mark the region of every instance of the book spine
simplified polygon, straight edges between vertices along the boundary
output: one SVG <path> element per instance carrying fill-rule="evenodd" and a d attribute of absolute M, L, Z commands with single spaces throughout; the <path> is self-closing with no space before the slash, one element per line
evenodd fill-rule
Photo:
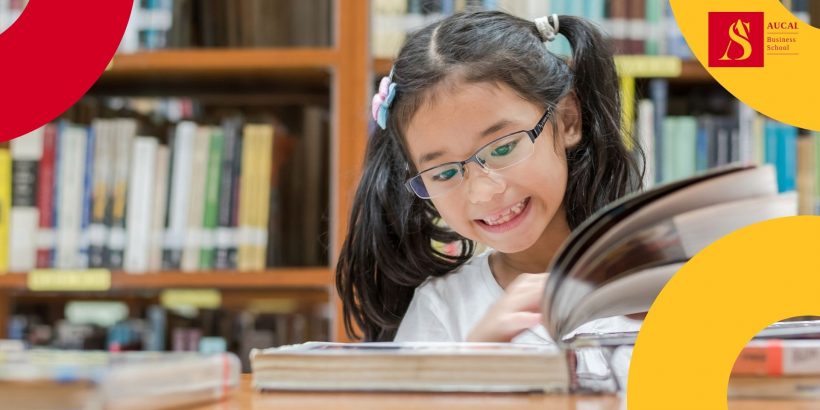
<path fill-rule="evenodd" d="M 39 165 L 38 198 L 39 220 L 37 236 L 36 268 L 48 268 L 52 266 L 52 253 L 54 246 L 53 212 L 54 204 L 54 188 L 55 160 L 57 137 L 57 125 L 50 124 L 45 127 L 43 146 L 43 155 Z"/>
<path fill-rule="evenodd" d="M 769 340 L 767 341 L 752 341 L 745 347 L 738 356 L 731 372 L 731 376 L 815 376 L 820 375 L 820 345 L 816 341 L 802 340 L 785 341 L 781 340 Z"/>
<path fill-rule="evenodd" d="M 170 152 L 167 146 L 159 146 L 157 150 L 156 178 L 154 184 L 154 201 L 151 210 L 152 226 L 150 244 L 150 250 L 148 270 L 152 272 L 156 272 L 162 270 L 162 255 L 164 239 L 163 237 L 164 225 L 166 220 L 170 159 Z"/>
<path fill-rule="evenodd" d="M 236 146 L 234 152 L 234 159 L 233 163 L 234 167 L 231 200 L 232 201 L 230 219 L 231 220 L 228 251 L 228 265 L 230 269 L 236 269 L 238 265 L 239 223 L 242 171 L 242 164 L 244 140 L 237 132 Z"/>
<path fill-rule="evenodd" d="M 43 149 L 43 127 L 29 134 L 11 141 L 12 171 L 12 204 L 10 220 L 10 237 L 14 239 L 10 243 L 10 254 L 15 256 L 9 260 L 9 270 L 13 272 L 27 272 L 36 266 L 36 240 L 39 212 L 37 205 L 38 171 Z"/>
<path fill-rule="evenodd" d="M 93 127 L 87 129 L 87 140 L 86 149 L 84 155 L 85 166 L 83 180 L 81 215 L 81 224 L 78 263 L 78 267 L 83 268 L 89 267 L 90 261 L 90 229 L 93 194 L 94 170 L 94 160 L 96 149 L 96 141 L 97 137 Z"/>
<path fill-rule="evenodd" d="M 199 269 L 199 260 L 202 238 L 202 226 L 205 202 L 205 174 L 207 170 L 208 155 L 210 144 L 210 127 L 202 126 L 197 129 L 192 158 L 192 176 L 189 182 L 191 186 L 189 208 L 187 212 L 187 233 L 185 238 L 182 256 L 182 270 L 191 272 Z"/>
<path fill-rule="evenodd" d="M 257 206 L 257 218 L 255 222 L 254 255 L 253 270 L 264 270 L 266 266 L 266 256 L 268 233 L 269 211 L 271 184 L 271 178 L 273 163 L 273 151 L 274 129 L 271 125 L 260 126 L 259 133 L 259 149 L 257 150 L 259 158 L 259 169 Z"/>
<path fill-rule="evenodd" d="M 89 268 L 101 268 L 105 266 L 105 251 L 108 228 L 106 224 L 106 218 L 109 201 L 112 161 L 112 156 L 111 152 L 113 143 L 110 120 L 95 120 L 92 126 L 95 134 L 94 174 L 93 183 L 91 215 L 88 233 L 89 243 Z"/>
<path fill-rule="evenodd" d="M 55 267 L 59 269 L 73 269 L 79 267 L 79 247 L 81 223 L 83 179 L 84 175 L 84 160 L 87 132 L 84 128 L 69 124 L 65 129 L 65 133 L 60 139 L 58 181 L 59 179 L 57 222 L 57 241 L 55 261 Z"/>
<path fill-rule="evenodd" d="M 0 149 L 0 274 L 8 272 L 9 265 L 10 219 L 12 200 L 12 160 L 11 155 L 8 149 Z"/>
<path fill-rule="evenodd" d="M 226 120 L 223 125 L 224 135 L 224 140 L 221 175 L 220 175 L 218 224 L 216 228 L 215 243 L 215 253 L 214 268 L 219 269 L 231 269 L 229 254 L 232 243 L 231 236 L 233 232 L 232 215 L 234 203 L 233 198 L 233 186 L 235 177 L 234 172 L 236 168 L 234 164 L 236 156 L 235 152 L 238 138 L 237 134 L 240 121 Z"/>
<path fill-rule="evenodd" d="M 149 248 L 152 226 L 148 221 L 151 221 L 151 208 L 153 200 L 156 165 L 156 158 L 158 146 L 156 139 L 147 137 L 137 137 L 134 141 L 133 145 L 128 184 L 128 202 L 126 208 L 127 244 L 125 251 L 124 270 L 131 273 L 143 273 L 148 270 Z"/>
<path fill-rule="evenodd" d="M 220 174 L 223 164 L 223 150 L 225 138 L 223 131 L 219 128 L 213 128 L 210 140 L 207 164 L 207 172 L 205 184 L 204 206 L 199 267 L 202 270 L 208 270 L 213 269 L 214 265 L 215 249 L 215 240 L 217 223 L 220 215 L 219 209 L 220 203 Z"/>
<path fill-rule="evenodd" d="M 186 121 L 178 124 L 175 132 L 172 156 L 172 173 L 169 194 L 168 221 L 163 250 L 163 269 L 179 269 L 181 265 L 183 246 L 187 233 L 187 217 L 190 200 L 190 182 L 192 171 L 192 157 L 193 145 L 196 132 L 196 123 Z"/>
<path fill-rule="evenodd" d="M 239 270 L 246 271 L 252 269 L 251 261 L 253 257 L 252 243 L 253 229 L 252 208 L 253 204 L 254 176 L 256 172 L 254 164 L 255 155 L 254 148 L 256 145 L 256 136 L 253 131 L 254 127 L 251 125 L 246 125 L 243 130 L 242 160 L 239 203 L 240 208 L 238 218 L 238 226 L 239 230 L 237 248 L 237 266 Z"/>
<path fill-rule="evenodd" d="M 132 119 L 121 119 L 116 121 L 116 153 L 113 172 L 114 176 L 112 192 L 112 202 L 110 210 L 110 229 L 108 235 L 106 253 L 106 265 L 109 269 L 118 270 L 123 268 L 126 236 L 125 216 L 128 185 L 128 175 L 131 157 L 130 153 L 133 141 L 136 134 L 136 121 Z"/>

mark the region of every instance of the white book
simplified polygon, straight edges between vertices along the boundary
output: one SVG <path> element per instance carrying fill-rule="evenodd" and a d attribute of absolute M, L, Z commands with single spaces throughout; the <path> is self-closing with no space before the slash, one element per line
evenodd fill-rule
<path fill-rule="evenodd" d="M 137 126 L 136 119 L 122 118 L 114 121 L 114 151 L 112 175 L 112 195 L 113 203 L 109 205 L 111 209 L 110 224 L 107 240 L 107 267 L 111 269 L 122 269 L 124 264 L 124 256 L 126 237 L 125 217 L 127 196 L 127 189 L 131 155 L 131 143 L 136 136 Z"/>
<path fill-rule="evenodd" d="M 210 127 L 200 126 L 197 130 L 193 147 L 192 174 L 189 182 L 191 187 L 187 215 L 188 228 L 183 251 L 181 269 L 185 271 L 195 271 L 199 269 L 199 264 L 205 201 L 205 190 L 208 155 L 211 133 Z"/>
<path fill-rule="evenodd" d="M 93 122 L 92 126 L 95 136 L 94 169 L 92 187 L 92 205 L 90 223 L 88 231 L 89 251 L 89 266 L 93 268 L 105 267 L 105 261 L 104 255 L 109 231 L 106 221 L 106 211 L 112 191 L 113 181 L 112 174 L 113 170 L 115 138 L 113 120 L 98 119 Z"/>
<path fill-rule="evenodd" d="M 39 164 L 43 151 L 43 127 L 10 142 L 12 161 L 12 207 L 10 211 L 10 235 L 13 239 L 10 243 L 9 271 L 14 272 L 27 272 L 35 268 L 36 262 L 36 243 L 39 219 L 39 210 L 37 206 L 37 176 Z"/>
<path fill-rule="evenodd" d="M 645 189 L 654 186 L 655 169 L 654 140 L 655 142 L 654 121 L 654 103 L 648 99 L 644 99 L 639 102 L 638 107 L 638 137 L 646 159 L 643 184 Z"/>
<path fill-rule="evenodd" d="M 167 209 L 168 177 L 170 162 L 170 152 L 167 146 L 158 146 L 156 158 L 156 168 L 154 188 L 153 204 L 151 208 L 151 236 L 150 241 L 148 270 L 152 272 L 159 272 L 162 268 L 162 261 L 163 239 L 164 227 Z"/>
<path fill-rule="evenodd" d="M 57 239 L 55 263 L 55 267 L 59 269 L 71 269 L 78 268 L 80 263 L 79 246 L 81 230 L 81 219 L 83 186 L 87 132 L 82 126 L 68 125 L 62 128 L 63 135 L 59 138 L 59 161 L 57 199 L 58 203 L 57 220 Z"/>
<path fill-rule="evenodd" d="M 148 222 L 152 220 L 151 210 L 154 200 L 154 189 L 158 143 L 156 139 L 149 137 L 137 137 L 133 143 L 128 189 L 126 212 L 127 242 L 125 249 L 124 271 L 132 273 L 143 273 L 148 271 L 150 242 L 153 225 Z"/>
<path fill-rule="evenodd" d="M 163 259 L 163 267 L 170 269 L 179 269 L 183 247 L 187 232 L 192 170 L 193 146 L 198 126 L 192 122 L 186 121 L 178 124 L 176 129 L 174 138 L 171 184 L 169 192 L 170 197 L 168 213 L 168 223 L 164 238 Z"/>

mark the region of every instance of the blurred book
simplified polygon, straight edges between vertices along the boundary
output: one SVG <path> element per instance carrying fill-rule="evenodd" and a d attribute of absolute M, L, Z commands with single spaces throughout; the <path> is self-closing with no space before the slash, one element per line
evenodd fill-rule
<path fill-rule="evenodd" d="M 215 401 L 225 398 L 239 385 L 239 360 L 232 354 L 207 355 L 158 353 L 112 353 L 44 350 L 31 350 L 0 355 L 0 394 L 3 398 L 3 408 L 48 410 L 53 409 L 166 409 Z"/>
<path fill-rule="evenodd" d="M 253 385 L 257 390 L 398 391 L 471 392 L 567 392 L 570 388 L 570 376 L 566 354 L 551 346 L 516 344 L 474 343 L 309 343 L 252 351 Z"/>

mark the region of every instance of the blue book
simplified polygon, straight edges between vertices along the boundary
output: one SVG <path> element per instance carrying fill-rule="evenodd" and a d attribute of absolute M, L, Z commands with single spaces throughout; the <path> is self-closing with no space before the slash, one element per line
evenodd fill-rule
<path fill-rule="evenodd" d="M 778 134 L 777 143 L 778 147 L 777 160 L 777 171 L 779 192 L 795 191 L 796 187 L 797 163 L 797 139 L 798 137 L 797 128 L 789 125 L 780 123 L 778 126 Z"/>
<path fill-rule="evenodd" d="M 89 228 L 91 221 L 92 197 L 93 185 L 95 147 L 96 137 L 92 127 L 87 127 L 87 139 L 85 161 L 85 168 L 83 184 L 81 227 L 81 239 L 79 248 L 81 267 L 89 267 L 89 249 L 90 245 L 89 238 Z"/>
<path fill-rule="evenodd" d="M 663 175 L 663 170 L 662 163 L 665 159 L 663 155 L 665 138 L 664 137 L 664 120 L 667 115 L 668 87 L 668 80 L 658 78 L 650 80 L 649 85 L 649 93 L 655 109 L 654 116 L 654 130 L 655 134 L 654 149 L 654 153 L 645 153 L 648 155 L 654 155 L 656 159 L 656 164 L 655 168 L 656 172 L 655 181 L 658 182 L 666 180 L 666 176 Z"/>

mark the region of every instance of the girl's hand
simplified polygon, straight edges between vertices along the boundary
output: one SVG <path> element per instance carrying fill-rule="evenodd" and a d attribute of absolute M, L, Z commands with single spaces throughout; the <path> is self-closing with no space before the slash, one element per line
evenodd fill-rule
<path fill-rule="evenodd" d="M 470 332 L 467 338 L 468 342 L 508 342 L 525 330 L 541 323 L 540 307 L 547 278 L 547 273 L 537 274 L 522 273 L 507 286 L 505 293 L 487 312 L 479 322 Z"/>

